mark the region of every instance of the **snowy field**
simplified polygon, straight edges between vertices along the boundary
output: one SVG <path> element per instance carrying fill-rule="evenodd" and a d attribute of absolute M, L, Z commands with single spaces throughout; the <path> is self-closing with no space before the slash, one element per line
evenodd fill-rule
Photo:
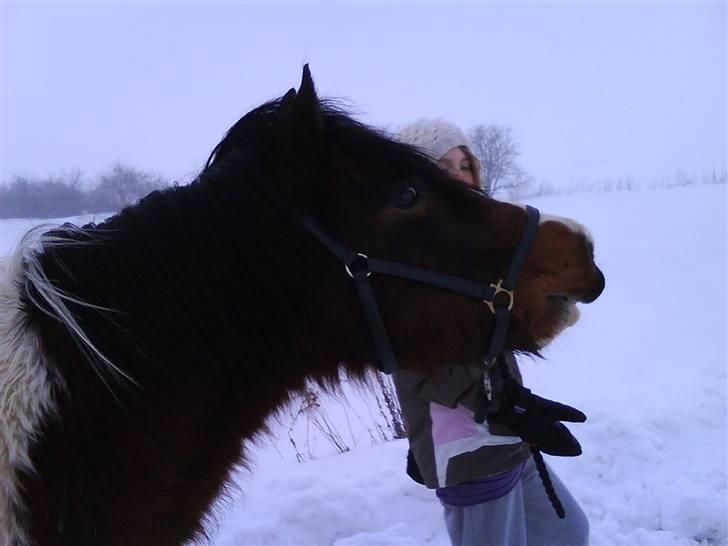
<path fill-rule="evenodd" d="M 727 544 L 726 432 L 727 242 L 726 185 L 702 185 L 676 188 L 548 196 L 529 201 L 544 212 L 572 217 L 587 225 L 595 237 L 597 261 L 608 279 L 605 292 L 594 304 L 582 307 L 582 319 L 545 350 L 546 361 L 520 360 L 525 381 L 536 393 L 576 406 L 589 416 L 588 422 L 570 427 L 580 440 L 585 454 L 575 459 L 547 459 L 582 505 L 591 521 L 591 542 L 595 545 L 670 545 Z M 211 532 L 213 545 L 448 545 L 440 506 L 433 493 L 414 483 L 404 473 L 406 441 L 377 442 L 371 430 L 378 418 L 376 410 L 365 407 L 367 396 L 346 385 L 347 402 L 335 397 L 326 397 L 323 408 L 352 450 L 341 455 L 306 419 L 291 425 L 289 409 L 270 424 L 274 434 L 250 447 L 251 470 L 240 470 L 230 497 L 217 511 L 218 527 Z M 38 222 L 31 220 L 0 220 L 0 253 L 6 254 L 22 232 Z M 299 464 L 290 438 L 315 458 Z M 79 224 L 89 217 L 70 220 Z"/>

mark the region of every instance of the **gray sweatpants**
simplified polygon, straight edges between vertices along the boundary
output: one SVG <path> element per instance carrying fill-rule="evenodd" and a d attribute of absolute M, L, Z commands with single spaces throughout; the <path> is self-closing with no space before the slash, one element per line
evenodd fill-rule
<path fill-rule="evenodd" d="M 521 480 L 508 494 L 498 499 L 471 506 L 460 507 L 444 504 L 446 525 L 449 535 L 454 546 L 587 546 L 589 537 L 589 523 L 582 509 L 549 467 L 549 472 L 555 489 L 566 511 L 566 519 L 559 519 L 549 501 L 537 471 L 533 458 L 529 458 L 525 465 Z"/>

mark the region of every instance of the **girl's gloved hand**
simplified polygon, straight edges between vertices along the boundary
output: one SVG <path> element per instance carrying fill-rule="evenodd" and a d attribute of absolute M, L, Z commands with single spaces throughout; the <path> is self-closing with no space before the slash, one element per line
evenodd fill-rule
<path fill-rule="evenodd" d="M 580 444 L 567 428 L 561 421 L 582 423 L 586 420 L 586 415 L 578 409 L 537 396 L 528 389 L 518 384 L 514 381 L 509 381 L 507 397 L 497 413 L 487 415 L 488 422 L 506 425 L 526 442 L 547 454 L 561 456 L 579 456 L 582 452 Z"/>

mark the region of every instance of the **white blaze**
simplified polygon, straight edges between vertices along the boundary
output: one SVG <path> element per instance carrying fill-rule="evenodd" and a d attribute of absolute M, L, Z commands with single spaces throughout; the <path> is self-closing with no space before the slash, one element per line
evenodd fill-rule
<path fill-rule="evenodd" d="M 540 215 L 540 224 L 551 221 L 560 223 L 564 225 L 573 232 L 584 235 L 589 243 L 593 246 L 594 242 L 592 235 L 586 227 L 579 223 L 573 220 L 568 218 L 545 214 Z"/>

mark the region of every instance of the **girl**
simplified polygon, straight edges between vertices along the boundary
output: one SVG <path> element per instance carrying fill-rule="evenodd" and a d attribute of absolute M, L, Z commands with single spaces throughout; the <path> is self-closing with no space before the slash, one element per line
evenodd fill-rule
<path fill-rule="evenodd" d="M 476 423 L 474 418 L 484 371 L 479 367 L 452 366 L 442 368 L 428 376 L 402 369 L 394 377 L 410 444 L 407 469 L 409 476 L 435 491 L 444 508 L 446 525 L 452 543 L 457 546 L 492 546 L 549 545 L 582 546 L 588 544 L 589 524 L 583 511 L 554 473 L 550 473 L 554 488 L 565 509 L 566 517 L 559 520 L 544 490 L 528 445 L 507 425 L 490 422 Z M 444 120 L 421 120 L 403 127 L 396 137 L 401 141 L 416 147 L 456 179 L 471 186 L 480 187 L 480 163 L 470 150 L 466 136 L 458 127 Z M 513 354 L 503 354 L 503 365 L 521 390 L 522 379 Z"/>

